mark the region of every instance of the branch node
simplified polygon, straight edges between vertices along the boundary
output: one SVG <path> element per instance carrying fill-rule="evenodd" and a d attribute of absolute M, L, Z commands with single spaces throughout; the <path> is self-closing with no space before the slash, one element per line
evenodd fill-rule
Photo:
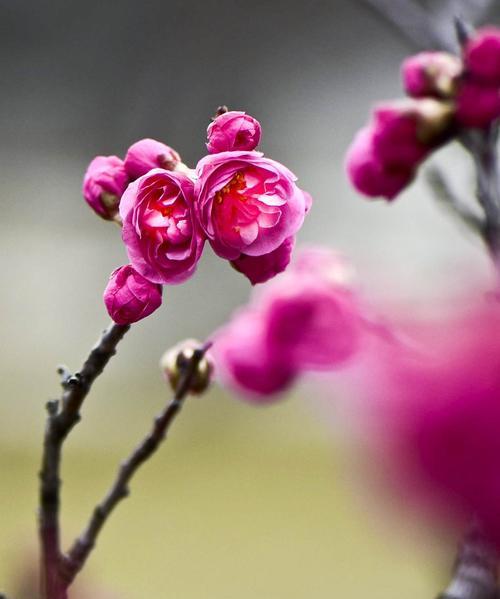
<path fill-rule="evenodd" d="M 55 399 L 46 402 L 46 410 L 49 416 L 52 417 L 57 415 L 59 407 L 59 400 Z"/>

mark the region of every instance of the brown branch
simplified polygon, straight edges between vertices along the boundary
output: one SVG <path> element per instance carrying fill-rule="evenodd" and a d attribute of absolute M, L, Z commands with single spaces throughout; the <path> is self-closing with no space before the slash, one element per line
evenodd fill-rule
<path fill-rule="evenodd" d="M 94 381 L 102 372 L 111 357 L 115 354 L 117 345 L 131 326 L 112 324 L 102 335 L 98 342 L 91 351 L 80 372 L 72 375 L 63 367 L 59 367 L 64 391 L 60 400 L 50 401 L 47 405 L 48 416 L 45 431 L 42 464 L 40 472 L 39 517 L 39 532 L 41 547 L 41 594 L 44 599 L 66 599 L 66 590 L 59 573 L 61 560 L 59 520 L 60 502 L 60 471 L 62 447 L 65 439 L 80 419 L 80 409 Z"/>
<path fill-rule="evenodd" d="M 474 524 L 470 531 L 465 537 L 459 550 L 455 565 L 452 579 L 447 589 L 438 599 L 497 599 L 497 568 L 498 556 L 496 551 L 485 539 L 478 525 Z"/>
<path fill-rule="evenodd" d="M 175 392 L 173 399 L 155 419 L 151 430 L 130 455 L 120 466 L 115 480 L 105 497 L 95 508 L 86 527 L 82 533 L 76 540 L 64 559 L 63 574 L 66 586 L 70 585 L 84 565 L 96 543 L 100 531 L 119 502 L 129 495 L 129 483 L 140 466 L 153 455 L 166 436 L 170 426 L 181 409 L 185 399 L 189 392 L 199 364 L 210 345 L 206 345 L 194 351 L 190 359 L 185 363 L 181 378 Z"/>

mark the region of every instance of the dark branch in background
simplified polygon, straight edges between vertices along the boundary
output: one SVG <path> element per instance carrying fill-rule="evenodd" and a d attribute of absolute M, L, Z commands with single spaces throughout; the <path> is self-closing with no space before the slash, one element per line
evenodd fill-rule
<path fill-rule="evenodd" d="M 492 0 L 463 0 L 459 2 L 452 0 L 438 2 L 430 1 L 427 9 L 414 0 L 360 0 L 361 3 L 369 7 L 378 15 L 382 17 L 417 49 L 430 50 L 444 50 L 454 52 L 458 50 L 455 36 L 450 24 L 455 15 L 459 15 L 462 19 L 472 22 L 480 21 L 485 15 L 492 4 Z"/>
<path fill-rule="evenodd" d="M 186 362 L 174 395 L 173 399 L 158 416 L 154 421 L 151 430 L 130 455 L 121 465 L 115 480 L 105 497 L 95 508 L 85 529 L 75 542 L 62 562 L 62 575 L 66 586 L 70 585 L 84 565 L 95 544 L 99 534 L 102 528 L 118 503 L 129 495 L 129 483 L 140 466 L 153 455 L 165 438 L 170 426 L 181 409 L 185 399 L 188 394 L 200 363 L 209 347 L 208 343 L 194 351 L 191 358 Z"/>
<path fill-rule="evenodd" d="M 471 231 L 478 235 L 482 238 L 484 230 L 484 221 L 468 207 L 466 203 L 461 200 L 450 187 L 442 171 L 435 166 L 427 170 L 427 179 L 430 186 L 434 192 L 438 202 Z"/>
<path fill-rule="evenodd" d="M 459 136 L 459 141 L 472 158 L 475 166 L 477 191 L 476 198 L 485 218 L 479 219 L 455 196 L 438 170 L 430 171 L 431 183 L 440 200 L 484 240 L 497 272 L 500 277 L 500 182 L 497 147 L 498 141 L 498 124 L 486 130 L 466 130 Z M 418 49 L 438 49 L 453 50 L 458 49 L 465 44 L 470 34 L 470 29 L 461 16 L 477 19 L 483 17 L 491 4 L 491 0 L 469 0 L 458 6 L 455 2 L 447 1 L 444 10 L 427 10 L 412 0 L 362 0 L 395 27 Z M 487 542 L 479 524 L 475 523 L 468 535 L 464 538 L 456 559 L 452 580 L 440 599 L 498 599 L 500 595 L 497 582 L 498 554 Z M 451 37 L 453 20 L 455 24 L 455 44 Z M 453 14 L 458 9 L 459 15 Z"/>
<path fill-rule="evenodd" d="M 80 419 L 80 409 L 95 380 L 102 372 L 111 357 L 115 354 L 117 345 L 129 329 L 129 325 L 112 324 L 104 333 L 91 351 L 80 372 L 73 375 L 63 366 L 58 369 L 62 378 L 63 394 L 60 400 L 50 401 L 47 405 L 48 416 L 46 424 L 40 480 L 39 513 L 39 531 L 41 547 L 42 598 L 47 599 L 64 599 L 67 595 L 59 573 L 61 557 L 59 521 L 60 501 L 60 471 L 62 447 L 67 436 Z"/>
<path fill-rule="evenodd" d="M 436 28 L 436 21 L 432 19 L 430 14 L 421 6 L 412 0 L 361 0 L 361 3 L 369 7 L 396 29 L 398 33 L 403 35 L 416 49 L 450 49 L 449 44 L 446 39 Z"/>
<path fill-rule="evenodd" d="M 438 599 L 497 599 L 497 552 L 484 539 L 483 534 L 476 523 L 465 537 L 458 552 L 452 580 L 447 589 Z"/>

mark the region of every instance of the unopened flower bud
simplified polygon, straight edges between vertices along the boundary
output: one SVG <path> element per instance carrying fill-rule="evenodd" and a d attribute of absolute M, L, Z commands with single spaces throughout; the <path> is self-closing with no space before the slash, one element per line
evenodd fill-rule
<path fill-rule="evenodd" d="M 459 124 L 465 127 L 480 128 L 487 128 L 492 122 L 500 117 L 500 90 L 497 86 L 487 85 L 480 82 L 472 81 L 467 80 L 463 82 L 456 99 L 456 118 Z"/>
<path fill-rule="evenodd" d="M 261 128 L 260 124 L 257 120 L 241 111 L 230 111 L 217 116 L 207 129 L 207 135 L 208 139 L 207 146 L 208 151 L 210 154 L 228 151 L 250 151 L 255 149 L 259 143 L 261 135 Z"/>
<path fill-rule="evenodd" d="M 130 265 L 126 265 L 115 270 L 111 275 L 107 286 L 104 292 L 104 301 L 109 314 L 115 323 L 124 325 L 133 323 L 146 317 L 156 310 L 162 304 L 162 286 L 151 282 L 140 274 Z"/>
<path fill-rule="evenodd" d="M 233 268 L 248 278 L 252 285 L 265 282 L 277 275 L 285 270 L 290 262 L 291 256 L 295 241 L 295 237 L 291 236 L 284 241 L 280 246 L 271 252 L 258 256 L 250 256 L 242 253 L 237 259 L 230 261 Z"/>
<path fill-rule="evenodd" d="M 176 390 L 190 362 L 193 358 L 195 350 L 200 348 L 202 343 L 194 339 L 187 339 L 165 352 L 160 361 L 160 366 L 165 378 L 169 383 L 172 389 Z M 194 394 L 201 394 L 207 389 L 211 382 L 214 368 L 211 356 L 206 352 L 198 363 L 191 381 L 190 392 Z"/>
<path fill-rule="evenodd" d="M 479 80 L 486 84 L 500 86 L 500 29 L 493 27 L 487 27 L 477 31 L 475 35 L 469 39 L 464 49 L 464 60 L 468 74 L 475 79 Z"/>
<path fill-rule="evenodd" d="M 131 180 L 135 180 L 155 168 L 161 168 L 167 170 L 176 170 L 177 166 L 181 163 L 181 159 L 178 153 L 173 149 L 161 142 L 148 138 L 135 142 L 128 150 L 125 159 L 125 168 Z"/>
<path fill-rule="evenodd" d="M 429 97 L 448 98 L 454 95 L 456 88 L 458 79 L 462 71 L 462 64 L 459 58 L 448 53 L 444 52 L 422 52 L 406 59 L 402 64 L 401 70 L 404 86 L 407 93 L 415 98 L 424 97 Z"/>
<path fill-rule="evenodd" d="M 84 176 L 82 193 L 89 206 L 100 216 L 106 220 L 113 220 L 117 219 L 119 203 L 122 195 L 129 183 L 129 179 L 122 160 L 116 156 L 98 156 L 91 161 Z"/>

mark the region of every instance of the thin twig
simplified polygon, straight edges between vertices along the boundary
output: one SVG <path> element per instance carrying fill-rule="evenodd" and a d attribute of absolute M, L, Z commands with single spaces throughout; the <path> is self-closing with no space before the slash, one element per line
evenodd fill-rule
<path fill-rule="evenodd" d="M 485 539 L 477 523 L 474 523 L 470 531 L 465 537 L 459 549 L 452 579 L 447 589 L 438 599 L 495 599 L 497 595 L 497 566 L 498 556 L 496 551 Z"/>
<path fill-rule="evenodd" d="M 181 409 L 185 399 L 190 390 L 193 378 L 196 373 L 198 366 L 209 346 L 208 344 L 194 351 L 192 356 L 187 362 L 172 400 L 154 421 L 151 430 L 119 468 L 116 478 L 103 500 L 96 506 L 84 531 L 76 540 L 65 558 L 63 575 L 67 586 L 71 583 L 82 568 L 96 543 L 100 531 L 119 502 L 129 495 L 129 483 L 140 466 L 151 457 L 165 438 L 171 424 Z"/>
<path fill-rule="evenodd" d="M 454 192 L 450 187 L 442 171 L 435 167 L 431 167 L 426 173 L 428 182 L 433 191 L 438 202 L 471 231 L 483 238 L 484 224 L 483 220 L 468 207 Z"/>
<path fill-rule="evenodd" d="M 41 547 L 41 592 L 43 599 L 65 599 L 66 591 L 59 572 L 61 559 L 59 520 L 60 502 L 60 471 L 62 447 L 65 439 L 80 419 L 80 409 L 94 381 L 102 372 L 111 357 L 115 354 L 117 345 L 129 329 L 129 325 L 112 324 L 102 335 L 98 342 L 91 351 L 80 372 L 72 376 L 65 367 L 59 367 L 59 372 L 62 377 L 63 393 L 61 399 L 48 402 L 47 407 L 48 415 L 46 424 L 40 480 L 39 511 L 39 531 Z"/>
<path fill-rule="evenodd" d="M 444 49 L 451 50 L 449 42 L 440 32 L 436 30 L 435 22 L 430 16 L 429 12 L 412 0 L 361 0 L 361 2 L 369 7 L 381 16 L 418 49 Z"/>

